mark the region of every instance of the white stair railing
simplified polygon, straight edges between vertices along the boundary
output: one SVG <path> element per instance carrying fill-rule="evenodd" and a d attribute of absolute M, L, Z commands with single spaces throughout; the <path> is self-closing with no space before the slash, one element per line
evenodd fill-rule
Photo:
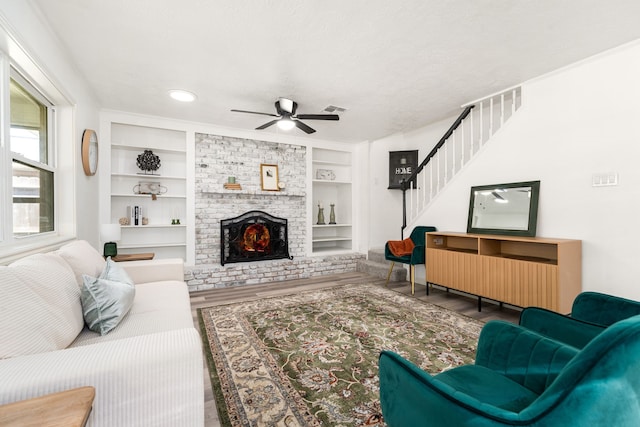
<path fill-rule="evenodd" d="M 404 192 L 403 231 L 407 224 L 412 224 L 422 213 L 436 196 L 459 171 L 464 167 L 493 136 L 518 110 L 522 104 L 521 86 L 516 86 L 469 103 L 462 106 L 465 110 L 443 137 L 416 170 L 414 179 L 408 180 L 409 184 Z"/>

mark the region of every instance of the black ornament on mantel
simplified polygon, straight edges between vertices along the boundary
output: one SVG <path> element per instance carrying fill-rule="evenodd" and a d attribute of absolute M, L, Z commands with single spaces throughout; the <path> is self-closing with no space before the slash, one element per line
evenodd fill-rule
<path fill-rule="evenodd" d="M 159 156 L 155 155 L 151 150 L 144 150 L 144 152 L 137 157 L 137 165 L 145 174 L 149 174 L 154 175 L 154 171 L 158 170 L 161 164 Z"/>

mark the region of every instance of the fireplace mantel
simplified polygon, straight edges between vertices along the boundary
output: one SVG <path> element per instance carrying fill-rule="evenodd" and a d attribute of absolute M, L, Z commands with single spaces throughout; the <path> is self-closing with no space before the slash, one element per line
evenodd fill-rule
<path fill-rule="evenodd" d="M 261 196 L 290 197 L 304 197 L 307 195 L 301 191 L 301 193 L 284 191 L 267 191 L 247 189 L 237 190 L 229 190 L 215 186 L 207 186 L 202 188 L 202 193 L 205 194 L 231 195 L 250 196 Z"/>

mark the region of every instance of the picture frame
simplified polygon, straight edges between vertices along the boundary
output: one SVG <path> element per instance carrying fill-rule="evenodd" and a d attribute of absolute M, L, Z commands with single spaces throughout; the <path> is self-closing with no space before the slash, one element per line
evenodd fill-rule
<path fill-rule="evenodd" d="M 404 151 L 399 151 L 389 152 L 389 184 L 388 189 L 402 189 L 402 180 L 405 180 L 409 178 L 418 166 L 418 150 L 406 150 Z M 417 182 L 414 176 L 413 183 L 414 188 L 416 188 Z"/>
<path fill-rule="evenodd" d="M 279 191 L 278 181 L 279 183 L 278 174 L 278 166 L 271 164 L 260 164 L 261 187 L 263 191 Z"/>

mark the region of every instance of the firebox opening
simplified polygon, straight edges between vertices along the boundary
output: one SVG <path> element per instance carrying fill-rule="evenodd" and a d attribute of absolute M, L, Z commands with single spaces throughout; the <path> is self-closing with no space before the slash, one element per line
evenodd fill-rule
<path fill-rule="evenodd" d="M 270 252 L 270 235 L 267 227 L 261 224 L 256 223 L 249 226 L 245 229 L 242 242 L 238 242 L 244 251 L 252 251 L 265 253 L 266 252 Z"/>

